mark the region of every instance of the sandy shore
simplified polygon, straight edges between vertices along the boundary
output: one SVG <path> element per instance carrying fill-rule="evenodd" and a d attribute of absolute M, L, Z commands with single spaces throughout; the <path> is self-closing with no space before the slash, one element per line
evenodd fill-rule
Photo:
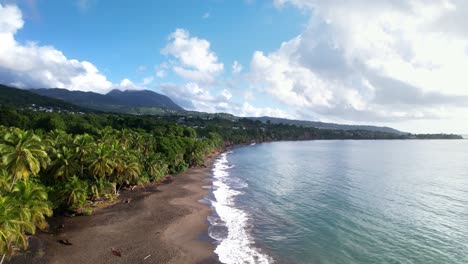
<path fill-rule="evenodd" d="M 197 201 L 209 192 L 201 187 L 211 184 L 205 179 L 211 176 L 211 169 L 214 158 L 206 160 L 207 167 L 190 168 L 187 172 L 174 176 L 172 182 L 167 184 L 151 184 L 140 189 L 122 192 L 119 203 L 106 208 L 97 210 L 92 216 L 82 216 L 70 218 L 64 217 L 51 218 L 50 232 L 42 232 L 30 239 L 30 249 L 13 259 L 11 263 L 114 263 L 169 263 L 173 264 L 192 263 L 218 263 L 214 252 L 214 245 L 209 242 L 200 240 L 208 228 L 207 217 L 210 213 L 210 207 Z M 68 246 L 58 243 L 58 240 L 68 239 L 73 245 Z M 121 253 L 121 257 L 115 256 L 112 252 L 112 247 Z M 59 230 L 58 233 L 51 230 Z"/>

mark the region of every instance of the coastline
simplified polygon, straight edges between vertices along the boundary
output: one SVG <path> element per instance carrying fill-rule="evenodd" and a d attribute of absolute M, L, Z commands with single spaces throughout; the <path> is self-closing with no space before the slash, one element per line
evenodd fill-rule
<path fill-rule="evenodd" d="M 186 172 L 169 177 L 171 183 L 152 183 L 131 191 L 123 191 L 117 203 L 106 208 L 98 209 L 90 216 L 66 217 L 61 216 L 50 219 L 49 232 L 40 232 L 30 238 L 30 247 L 25 251 L 14 257 L 9 263 L 122 263 L 219 263 L 214 252 L 215 245 L 206 240 L 199 239 L 207 234 L 208 230 L 207 218 L 211 213 L 211 207 L 198 201 L 210 192 L 202 186 L 211 185 L 207 178 L 211 177 L 213 164 L 220 153 L 216 153 L 209 156 L 205 161 L 206 167 L 199 167 L 189 168 Z M 73 245 L 69 246 L 63 245 L 57 241 L 68 239 Z M 121 257 L 113 255 L 112 248 L 121 253 Z"/>

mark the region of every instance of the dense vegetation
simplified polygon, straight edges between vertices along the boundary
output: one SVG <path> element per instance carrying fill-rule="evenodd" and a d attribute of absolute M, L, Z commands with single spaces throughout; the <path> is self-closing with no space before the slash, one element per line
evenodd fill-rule
<path fill-rule="evenodd" d="M 12 127 L 0 126 L 0 154 L 2 158 L 0 165 L 0 251 L 2 258 L 9 257 L 15 250 L 27 247 L 27 235 L 34 234 L 37 228 L 41 229 L 47 227 L 46 216 L 51 216 L 53 211 L 75 213 L 80 212 L 85 214 L 90 213 L 89 202 L 94 201 L 114 199 L 122 187 L 132 186 L 158 180 L 167 174 L 174 174 L 184 171 L 190 166 L 201 165 L 208 154 L 224 145 L 222 139 L 218 134 L 211 133 L 200 139 L 194 129 L 156 121 L 146 129 L 114 129 L 108 126 L 101 129 L 99 122 L 104 122 L 96 116 L 26 112 L 32 115 L 24 115 L 17 113 L 21 121 L 17 123 L 28 127 L 28 130 Z M 80 117 L 84 126 L 80 128 L 92 133 L 68 133 L 63 130 L 76 130 L 75 122 L 65 122 L 66 118 Z M 108 120 L 130 124 L 131 120 L 114 116 Z M 88 119 L 98 118 L 96 123 L 86 121 Z M 5 117 L 6 112 L 2 112 L 1 116 Z M 144 126 L 140 124 L 134 127 Z"/>

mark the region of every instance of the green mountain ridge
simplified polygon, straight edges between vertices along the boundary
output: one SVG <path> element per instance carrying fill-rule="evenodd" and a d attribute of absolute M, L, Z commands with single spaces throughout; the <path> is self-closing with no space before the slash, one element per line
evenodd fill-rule
<path fill-rule="evenodd" d="M 166 112 L 184 111 L 184 109 L 176 104 L 167 96 L 148 90 L 129 90 L 123 91 L 117 90 L 113 90 L 106 94 L 101 94 L 92 92 L 72 91 L 65 89 L 55 88 L 47 89 L 41 88 L 43 89 L 32 89 L 31 92 L 42 95 L 58 99 L 84 107 L 107 112 L 113 112 L 135 114 L 160 114 Z"/>
<path fill-rule="evenodd" d="M 320 122 L 316 121 L 296 120 L 264 116 L 262 117 L 247 117 L 253 120 L 258 120 L 262 122 L 270 121 L 272 123 L 280 124 L 278 123 L 287 124 L 308 127 L 312 127 L 324 129 L 349 130 L 359 130 L 374 131 L 390 133 L 399 134 L 408 134 L 406 133 L 390 127 L 381 126 L 361 125 L 355 125 L 341 124 Z"/>
<path fill-rule="evenodd" d="M 89 112 L 89 109 L 84 108 L 71 103 L 66 102 L 62 100 L 41 95 L 32 92 L 28 90 L 24 90 L 3 85 L 0 84 L 0 106 L 13 106 L 17 108 L 22 108 L 34 110 L 39 111 L 56 111 L 79 112 Z"/>

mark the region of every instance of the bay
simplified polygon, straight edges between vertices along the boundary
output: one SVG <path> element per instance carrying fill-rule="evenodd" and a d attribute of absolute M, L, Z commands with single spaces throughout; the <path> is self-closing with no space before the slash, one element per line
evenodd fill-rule
<path fill-rule="evenodd" d="M 218 241 L 217 253 L 224 263 L 427 263 L 468 263 L 468 140 L 424 140 L 350 141 L 307 141 L 266 143 L 235 148 L 219 158 L 214 173 L 213 208 L 215 212 L 211 218 L 210 234 Z"/>

